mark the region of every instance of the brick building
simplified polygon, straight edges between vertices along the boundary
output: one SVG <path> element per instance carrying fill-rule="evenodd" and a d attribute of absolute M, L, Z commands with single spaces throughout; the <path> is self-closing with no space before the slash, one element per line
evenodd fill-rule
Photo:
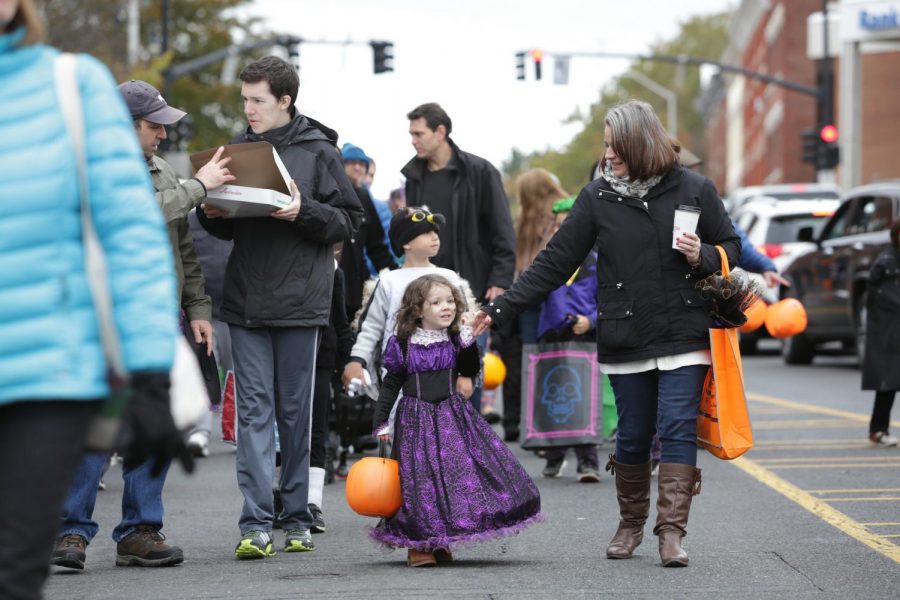
<path fill-rule="evenodd" d="M 815 97 L 745 77 L 727 74 L 715 77 L 699 102 L 707 119 L 705 170 L 723 195 L 741 186 L 815 181 L 816 174 L 812 165 L 802 162 L 801 131 L 818 126 Z M 812 87 L 816 87 L 816 62 L 807 58 L 807 18 L 822 8 L 822 0 L 742 0 L 736 9 L 729 28 L 730 43 L 720 61 Z M 854 143 L 859 144 L 859 170 L 856 183 L 900 176 L 900 104 L 896 100 L 900 91 L 900 43 L 881 42 L 864 46 L 859 70 L 862 91 L 860 132 Z M 835 118 L 840 132 L 839 105 L 847 90 L 841 91 L 840 58 L 834 60 L 835 76 Z M 848 47 L 840 43 L 840 27 L 834 27 L 832 48 L 845 53 Z M 847 20 L 849 12 L 833 2 L 829 10 Z M 891 4 L 882 0 L 875 0 L 875 4 Z M 861 2 L 850 2 L 854 8 Z"/>

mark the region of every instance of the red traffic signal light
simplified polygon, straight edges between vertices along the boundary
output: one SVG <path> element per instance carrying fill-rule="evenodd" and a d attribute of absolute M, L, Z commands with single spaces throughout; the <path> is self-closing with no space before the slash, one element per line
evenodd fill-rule
<path fill-rule="evenodd" d="M 819 135 L 822 141 L 828 143 L 833 143 L 837 141 L 839 136 L 838 129 L 834 125 L 830 124 L 823 127 L 820 131 Z"/>
<path fill-rule="evenodd" d="M 538 49 L 532 49 L 530 53 L 531 57 L 534 62 L 535 70 L 535 80 L 541 80 L 542 76 L 542 68 L 541 68 L 543 56 L 544 54 L 542 50 Z"/>

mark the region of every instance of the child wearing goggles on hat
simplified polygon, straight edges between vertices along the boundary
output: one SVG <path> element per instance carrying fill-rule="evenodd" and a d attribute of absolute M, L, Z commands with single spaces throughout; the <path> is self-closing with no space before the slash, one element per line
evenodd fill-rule
<path fill-rule="evenodd" d="M 425 274 L 438 274 L 446 278 L 463 292 L 470 308 L 475 306 L 474 298 L 467 282 L 453 271 L 433 265 L 430 261 L 440 250 L 440 240 L 438 233 L 445 220 L 443 215 L 431 213 L 427 207 L 402 207 L 393 215 L 389 228 L 389 237 L 393 252 L 404 259 L 402 268 L 381 273 L 376 286 L 358 318 L 358 334 L 342 377 L 345 388 L 349 387 L 353 380 L 365 381 L 364 369 L 377 376 L 369 379 L 381 381 L 380 357 L 389 337 L 394 333 L 396 316 L 403 295 L 409 283 Z M 469 377 L 459 377 L 457 390 L 468 398 L 474 389 L 474 382 Z"/>

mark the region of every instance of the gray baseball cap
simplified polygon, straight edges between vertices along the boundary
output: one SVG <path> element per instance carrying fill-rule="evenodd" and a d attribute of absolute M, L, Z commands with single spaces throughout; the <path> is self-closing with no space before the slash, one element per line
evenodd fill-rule
<path fill-rule="evenodd" d="M 141 80 L 131 80 L 119 85 L 119 89 L 127 105 L 132 118 L 140 118 L 156 124 L 167 125 L 174 124 L 187 114 L 183 111 L 169 106 L 155 87 Z"/>

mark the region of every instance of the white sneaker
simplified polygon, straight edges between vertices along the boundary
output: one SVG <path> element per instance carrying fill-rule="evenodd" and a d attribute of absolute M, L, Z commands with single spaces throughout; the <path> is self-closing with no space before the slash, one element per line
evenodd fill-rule
<path fill-rule="evenodd" d="M 874 432 L 869 435 L 869 439 L 872 446 L 877 447 L 896 447 L 900 443 L 900 439 L 886 432 Z"/>
<path fill-rule="evenodd" d="M 209 437 L 206 432 L 198 431 L 190 435 L 187 442 L 187 448 L 194 457 L 209 457 Z"/>

